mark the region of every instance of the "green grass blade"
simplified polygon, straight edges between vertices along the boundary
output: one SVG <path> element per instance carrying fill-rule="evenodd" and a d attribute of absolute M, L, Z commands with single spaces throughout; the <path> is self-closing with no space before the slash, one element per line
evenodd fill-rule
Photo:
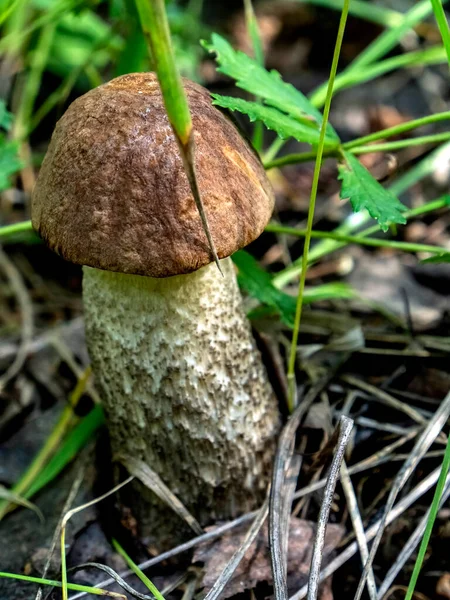
<path fill-rule="evenodd" d="M 147 588 L 154 596 L 156 600 L 165 600 L 164 596 L 161 593 L 158 589 L 153 583 L 142 571 L 139 567 L 129 556 L 123 548 L 116 539 L 112 539 L 112 545 L 116 550 L 124 559 L 128 566 L 142 582 Z"/>
<path fill-rule="evenodd" d="M 362 52 L 358 55 L 351 65 L 352 69 L 363 67 L 373 63 L 383 57 L 399 43 L 407 32 L 423 20 L 433 11 L 429 0 L 421 0 L 410 9 L 404 16 L 401 22 L 395 27 L 383 33 L 371 44 Z"/>
<path fill-rule="evenodd" d="M 443 8 L 443 2 L 440 0 L 430 0 L 433 10 L 439 29 L 445 50 L 446 50 L 448 64 L 450 69 L 450 30 L 446 15 Z"/>
<path fill-rule="evenodd" d="M 396 27 L 402 23 L 404 19 L 404 15 L 397 11 L 362 0 L 352 0 L 349 10 L 349 14 L 353 16 L 382 26 L 388 28 Z M 295 0 L 298 2 L 321 6 L 334 10 L 342 11 L 344 0 Z"/>
<path fill-rule="evenodd" d="M 420 66 L 439 64 L 446 62 L 446 55 L 444 47 L 439 45 L 424 50 L 414 51 L 397 56 L 366 66 L 344 70 L 336 79 L 335 92 L 369 81 L 400 68 L 409 68 Z M 312 93 L 310 100 L 313 105 L 317 107 L 321 107 L 325 100 L 325 88 L 321 87 Z"/>
<path fill-rule="evenodd" d="M 33 482 L 23 496 L 29 499 L 58 476 L 61 471 L 76 457 L 81 450 L 87 446 L 104 422 L 104 415 L 101 405 L 96 405 L 91 412 L 81 419 L 79 423 L 71 430 L 63 440 L 56 453 L 38 474 Z"/>
<path fill-rule="evenodd" d="M 90 376 L 90 369 L 87 369 L 80 379 L 71 395 L 69 405 L 65 407 L 58 422 L 50 434 L 43 446 L 34 459 L 24 474 L 14 486 L 11 491 L 20 496 L 28 497 L 27 492 L 39 476 L 44 467 L 55 453 L 67 432 L 78 420 L 73 411 L 73 409 L 84 391 Z M 10 509 L 10 504 L 5 501 L 0 501 L 0 521 Z"/>
<path fill-rule="evenodd" d="M 62 587 L 62 583 L 59 581 L 17 574 L 5 572 L 0 572 L 0 577 L 12 579 L 42 585 L 46 585 L 54 587 Z M 123 599 L 126 600 L 126 597 L 122 594 L 88 586 L 76 584 L 68 583 L 67 586 L 69 590 L 87 593 L 88 594 L 92 594 L 100 596 L 104 596 Z"/>
<path fill-rule="evenodd" d="M 320 130 L 320 136 L 311 190 L 306 232 L 302 262 L 302 270 L 297 299 L 296 312 L 290 349 L 287 375 L 288 381 L 288 407 L 291 412 L 295 408 L 294 404 L 296 395 L 295 370 L 297 354 L 298 339 L 303 305 L 303 297 L 305 285 L 309 251 L 311 240 L 311 232 L 313 228 L 314 213 L 323 154 L 327 127 L 333 93 L 334 84 L 349 8 L 350 0 L 345 0 L 341 15 L 330 72 L 323 114 L 323 119 Z"/>
<path fill-rule="evenodd" d="M 151 55 L 155 65 L 168 117 L 178 142 L 185 170 L 211 252 L 212 258 L 221 272 L 221 270 L 213 239 L 210 232 L 197 181 L 195 170 L 195 144 L 192 132 L 192 123 L 186 95 L 176 65 L 170 34 L 164 0 L 135 0 L 144 34 L 148 42 Z"/>
<path fill-rule="evenodd" d="M 168 23 L 163 0 L 135 0 L 144 34 L 151 50 L 151 56 L 155 66 L 163 95 L 167 113 L 175 134 L 183 147 L 187 146 L 191 134 L 192 124 L 187 100 L 180 76 L 176 67 Z"/>
<path fill-rule="evenodd" d="M 19 234 L 24 233 L 29 233 L 33 231 L 32 223 L 30 219 L 29 221 L 25 221 L 4 226 L 0 228 L 0 239 L 3 243 L 6 238 Z"/>
<path fill-rule="evenodd" d="M 418 577 L 424 560 L 434 524 L 438 513 L 440 501 L 445 485 L 450 466 L 450 436 L 447 443 L 440 474 L 436 487 L 428 519 L 415 564 L 406 595 L 404 600 L 412 600 Z"/>

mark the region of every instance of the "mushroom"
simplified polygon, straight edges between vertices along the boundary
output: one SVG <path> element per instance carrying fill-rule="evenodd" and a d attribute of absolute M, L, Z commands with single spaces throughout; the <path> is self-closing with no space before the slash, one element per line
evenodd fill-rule
<path fill-rule="evenodd" d="M 32 224 L 49 246 L 67 260 L 83 265 L 83 294 L 88 348 L 104 405 L 113 453 L 141 459 L 155 471 L 202 525 L 229 518 L 256 507 L 265 495 L 278 425 L 277 405 L 245 315 L 230 255 L 259 236 L 271 215 L 274 197 L 260 160 L 228 117 L 212 106 L 208 91 L 194 83 L 184 80 L 195 132 L 197 177 L 211 232 L 221 263 L 223 277 L 214 263 L 184 169 L 173 131 L 167 118 L 157 78 L 152 72 L 120 76 L 75 100 L 57 124 L 35 186 L 32 205 Z M 178 516 L 172 515 L 152 493 L 141 486 L 131 499 L 143 533 L 151 531 L 161 539 L 174 540 L 183 528 Z"/>

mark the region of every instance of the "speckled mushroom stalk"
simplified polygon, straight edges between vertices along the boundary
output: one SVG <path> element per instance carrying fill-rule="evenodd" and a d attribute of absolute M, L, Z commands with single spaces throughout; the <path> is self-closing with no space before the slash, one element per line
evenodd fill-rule
<path fill-rule="evenodd" d="M 211 261 L 207 243 L 154 74 L 123 75 L 74 101 L 57 125 L 33 194 L 33 224 L 50 246 L 68 260 L 85 265 L 83 287 L 87 340 L 96 378 L 105 407 L 113 454 L 141 458 L 157 473 L 202 525 L 233 517 L 260 504 L 268 483 L 278 424 L 277 406 L 243 309 L 230 254 L 257 238 L 269 219 L 273 205 L 272 191 L 257 157 L 228 118 L 211 106 L 208 92 L 196 84 L 185 82 L 196 135 L 196 167 L 204 206 L 223 271 L 223 277 Z M 183 530 L 179 517 L 165 509 L 153 493 L 141 487 L 131 500 L 143 535 L 151 533 L 163 544 L 173 543 Z"/>

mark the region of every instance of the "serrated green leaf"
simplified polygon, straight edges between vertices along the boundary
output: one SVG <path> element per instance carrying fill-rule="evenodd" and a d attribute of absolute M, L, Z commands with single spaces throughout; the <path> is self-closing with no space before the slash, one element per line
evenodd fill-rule
<path fill-rule="evenodd" d="M 447 253 L 444 253 L 432 256 L 426 259 L 421 260 L 420 262 L 423 263 L 439 264 L 440 263 L 450 263 L 450 252 L 445 252 Z"/>
<path fill-rule="evenodd" d="M 274 70 L 268 71 L 256 61 L 241 51 L 236 51 L 223 37 L 213 33 L 210 43 L 203 41 L 203 46 L 210 52 L 216 54 L 219 65 L 217 70 L 236 80 L 237 86 L 262 99 L 264 104 L 274 107 L 296 119 L 304 120 L 305 117 L 310 119 L 318 130 L 322 122 L 322 115 L 299 90 L 290 84 L 283 81 L 279 73 Z M 340 140 L 332 126 L 328 124 L 327 129 L 327 136 L 337 144 Z"/>
<path fill-rule="evenodd" d="M 7 110 L 5 101 L 0 99 L 0 128 L 5 129 L 3 130 L 9 131 L 13 121 L 13 115 Z"/>
<path fill-rule="evenodd" d="M 273 285 L 271 275 L 260 266 L 256 259 L 244 250 L 240 250 L 233 255 L 233 261 L 238 268 L 238 280 L 241 287 L 251 296 L 280 316 L 283 323 L 292 328 L 294 323 L 296 308 L 296 298 L 279 290 Z M 305 290 L 303 300 L 304 305 L 317 301 L 333 299 L 346 299 L 354 297 L 354 292 L 351 287 L 343 283 L 326 284 Z M 268 311 L 257 311 L 252 311 L 251 315 L 256 316 Z"/>
<path fill-rule="evenodd" d="M 312 126 L 312 122 L 305 119 L 301 122 L 296 120 L 272 107 L 259 104 L 255 102 L 247 101 L 239 98 L 212 94 L 213 104 L 217 105 L 232 111 L 238 111 L 249 116 L 250 121 L 261 120 L 267 128 L 275 131 L 279 137 L 284 138 L 292 137 L 302 142 L 308 143 L 312 145 L 317 145 L 319 138 L 319 131 Z M 330 145 L 334 146 L 335 144 L 326 138 L 325 143 L 326 148 Z"/>
<path fill-rule="evenodd" d="M 10 185 L 10 176 L 19 171 L 22 166 L 22 161 L 17 157 L 18 144 L 14 142 L 5 142 L 4 138 L 0 135 L 0 191 L 7 189 Z"/>
<path fill-rule="evenodd" d="M 339 173 L 339 178 L 342 182 L 340 195 L 341 199 L 349 198 L 353 209 L 356 212 L 366 209 L 373 218 L 377 220 L 382 230 L 387 231 L 390 223 L 406 224 L 406 219 L 403 214 L 406 208 L 393 193 L 383 187 L 358 160 L 354 155 L 348 152 L 344 152 L 344 161 L 338 165 Z"/>

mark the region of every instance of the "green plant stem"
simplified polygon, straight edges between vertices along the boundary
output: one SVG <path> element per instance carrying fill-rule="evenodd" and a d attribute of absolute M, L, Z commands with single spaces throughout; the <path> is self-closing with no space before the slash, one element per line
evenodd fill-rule
<path fill-rule="evenodd" d="M 298 276 L 302 270 L 302 258 L 300 257 L 273 278 L 272 282 L 275 287 L 280 289 Z M 336 240 L 326 239 L 314 247 L 309 256 L 309 264 L 312 264 L 324 256 L 345 246 L 347 242 L 340 242 Z M 438 199 L 404 213 L 405 217 L 409 219 L 450 206 L 450 195 L 446 195 Z M 332 233 L 339 235 L 346 235 L 369 220 L 370 218 L 367 213 L 352 213 L 348 219 Z M 379 225 L 374 225 L 358 233 L 358 237 L 365 237 L 381 231 Z M 404 190 L 398 184 L 396 193 L 400 193 Z M 404 186 L 409 188 L 409 181 L 405 181 Z M 394 191 L 394 186 L 391 186 L 391 191 Z"/>
<path fill-rule="evenodd" d="M 62 594 L 63 600 L 68 600 L 68 591 L 66 567 L 65 546 L 65 533 L 66 527 L 72 516 L 102 501 L 116 492 L 123 487 L 127 485 L 135 478 L 130 476 L 110 490 L 98 497 L 84 504 L 70 510 L 66 513 L 62 519 L 61 526 L 60 546 L 61 550 L 61 560 L 62 582 Z"/>
<path fill-rule="evenodd" d="M 195 171 L 195 141 L 192 132 L 192 123 L 186 95 L 176 65 L 164 0 L 135 0 L 140 19 L 143 32 L 148 44 L 150 53 L 155 65 L 168 117 L 178 143 L 184 167 L 209 246 L 212 258 L 221 273 L 221 268 L 204 209 Z"/>
<path fill-rule="evenodd" d="M 371 44 L 357 56 L 351 64 L 352 68 L 359 67 L 364 67 L 373 63 L 384 56 L 398 45 L 405 35 L 414 27 L 425 19 L 432 11 L 429 0 L 421 0 L 403 15 L 403 19 L 396 27 L 384 32 Z"/>
<path fill-rule="evenodd" d="M 405 16 L 400 12 L 380 6 L 372 4 L 366 1 L 356 0 L 351 0 L 349 12 L 352 16 L 360 18 L 367 21 L 375 23 L 387 28 L 395 27 L 399 25 L 403 22 Z M 306 0 L 307 4 L 322 6 L 331 9 L 341 11 L 343 4 L 343 0 Z M 305 0 L 297 0 L 297 2 L 304 2 Z"/>
<path fill-rule="evenodd" d="M 423 0 L 403 15 L 402 21 L 395 27 L 384 32 L 363 51 L 354 60 L 337 78 L 336 85 L 340 86 L 340 80 L 349 76 L 355 72 L 374 63 L 384 56 L 398 44 L 406 33 L 425 18 L 432 12 L 432 7 L 429 0 Z M 323 84 L 313 92 L 311 98 L 312 102 L 321 105 L 325 97 L 326 89 L 326 84 Z"/>
<path fill-rule="evenodd" d="M 113 36 L 116 32 L 119 23 L 116 23 L 107 34 L 96 43 L 89 54 L 84 61 L 72 69 L 60 85 L 51 94 L 46 97 L 44 101 L 34 113 L 31 118 L 29 126 L 26 134 L 28 137 L 40 123 L 45 116 L 59 103 L 65 102 L 75 84 L 88 65 L 94 62 L 94 57 L 97 52 L 103 50 L 108 50 Z"/>
<path fill-rule="evenodd" d="M 444 133 L 431 134 L 427 136 L 420 136 L 413 138 L 388 142 L 381 144 L 370 144 L 358 146 L 353 141 L 349 144 L 343 144 L 340 148 L 325 150 L 323 156 L 328 158 L 332 157 L 336 158 L 340 157 L 341 150 L 348 150 L 357 155 L 378 152 L 390 152 L 410 147 L 427 144 L 437 144 L 450 139 L 450 132 L 442 132 Z M 297 164 L 314 161 L 317 152 L 312 151 L 296 154 L 290 154 L 271 161 L 264 164 L 266 170 L 277 168 L 292 164 Z"/>
<path fill-rule="evenodd" d="M 396 68 L 396 62 L 383 61 L 375 65 L 373 64 L 384 56 L 399 43 L 403 36 L 431 13 L 432 7 L 429 0 L 422 0 L 402 16 L 398 24 L 380 35 L 343 71 L 336 77 L 335 90 L 340 89 L 366 81 L 363 67 L 371 65 L 375 68 L 371 73 L 368 79 L 378 76 L 377 65 L 384 65 L 380 74 Z M 325 82 L 310 94 L 310 101 L 317 107 L 322 106 L 325 99 L 327 85 Z M 283 145 L 285 141 L 277 138 L 267 152 L 264 158 L 266 162 L 272 161 Z M 370 5 L 364 2 L 366 11 L 370 9 Z M 330 3 L 336 4 L 334 0 L 323 0 Z M 409 53 L 410 58 L 414 59 L 414 53 Z"/>
<path fill-rule="evenodd" d="M 421 543 L 418 554 L 405 598 L 405 600 L 411 600 L 413 596 L 416 584 L 424 559 L 435 521 L 438 513 L 440 501 L 443 493 L 450 466 L 450 436 L 447 443 L 440 474 L 436 487 L 425 530 Z"/>
<path fill-rule="evenodd" d="M 151 57 L 154 62 L 169 119 L 175 134 L 183 147 L 187 146 L 191 135 L 192 123 L 187 100 L 180 76 L 176 67 L 175 58 L 171 41 L 164 0 L 135 0 L 140 19 L 143 32 L 151 51 Z"/>
<path fill-rule="evenodd" d="M 438 25 L 443 43 L 447 56 L 447 61 L 450 68 L 450 31 L 446 16 L 443 7 L 443 2 L 440 0 L 430 0 L 432 6 L 436 21 Z"/>
<path fill-rule="evenodd" d="M 441 133 L 424 136 L 419 136 L 405 140 L 401 140 L 379 144 L 371 144 L 358 147 L 354 147 L 350 150 L 353 154 L 357 155 L 375 152 L 389 152 L 415 146 L 427 144 L 437 144 L 441 142 L 448 141 L 450 138 L 450 131 Z"/>
<path fill-rule="evenodd" d="M 311 190 L 303 257 L 302 258 L 302 270 L 297 298 L 293 332 L 290 349 L 287 375 L 288 381 L 288 407 L 291 412 L 295 407 L 296 388 L 295 375 L 295 367 L 296 363 L 298 339 L 301 321 L 302 310 L 308 260 L 309 249 L 311 241 L 311 237 L 318 186 L 327 127 L 333 93 L 333 89 L 349 8 L 349 4 L 350 0 L 344 0 L 333 56 L 330 72 L 322 122 L 321 126 L 315 166 Z"/>
<path fill-rule="evenodd" d="M 427 252 L 435 254 L 450 254 L 450 251 L 445 248 L 436 246 L 390 240 L 367 238 L 363 236 L 352 236 L 333 232 L 319 231 L 315 230 L 311 232 L 311 238 L 322 239 L 330 239 L 351 244 L 356 244 L 377 247 L 398 249 L 407 252 Z M 265 231 L 270 232 L 291 235 L 298 237 L 305 237 L 307 229 L 298 229 L 294 227 L 288 227 L 274 223 L 270 223 L 266 226 Z"/>
<path fill-rule="evenodd" d="M 56 23 L 50 23 L 41 31 L 37 45 L 32 57 L 30 68 L 21 91 L 21 100 L 18 108 L 16 114 L 13 131 L 13 138 L 19 142 L 23 142 L 26 136 L 31 118 L 35 101 L 40 88 L 43 72 L 47 63 L 55 31 L 56 27 Z"/>
<path fill-rule="evenodd" d="M 6 572 L 0 572 L 0 577 L 18 580 L 26 582 L 35 583 L 42 585 L 48 585 L 54 587 L 62 587 L 62 583 L 59 581 L 41 578 Z M 125 595 L 105 590 L 77 584 L 68 583 L 67 588 L 73 591 L 83 592 L 88 594 L 92 594 L 102 596 L 106 596 L 124 599 Z"/>
<path fill-rule="evenodd" d="M 436 64 L 440 64 L 446 61 L 446 55 L 444 47 L 439 45 L 422 50 L 414 51 L 386 59 L 382 61 L 349 71 L 345 71 L 336 78 L 335 92 L 363 83 L 400 68 L 411 68 L 415 66 L 422 66 Z M 310 100 L 313 105 L 317 107 L 321 107 L 325 100 L 324 91 L 320 88 L 311 95 Z"/>
<path fill-rule="evenodd" d="M 129 556 L 117 540 L 113 538 L 112 540 L 112 544 L 115 549 L 124 559 L 128 566 L 142 582 L 153 595 L 156 600 L 165 600 L 164 596 L 161 593 L 158 589 L 153 583 L 142 571 L 139 567 Z"/>
<path fill-rule="evenodd" d="M 56 450 L 69 429 L 78 421 L 78 417 L 75 415 L 73 410 L 84 391 L 91 373 L 90 368 L 87 368 L 79 380 L 70 397 L 69 405 L 64 408 L 57 424 L 53 429 L 46 441 L 24 474 L 14 486 L 11 491 L 20 496 L 24 494 L 30 486 Z M 0 520 L 9 512 L 11 505 L 8 501 L 0 501 Z"/>
<path fill-rule="evenodd" d="M 35 31 L 50 24 L 55 23 L 62 17 L 69 12 L 74 10 L 80 5 L 85 3 L 85 0 L 63 0 L 51 4 L 50 8 L 32 21 L 30 25 L 20 29 L 16 29 L 0 39 L 0 53 L 7 52 L 9 47 L 17 47 L 29 36 Z M 29 8 L 29 2 L 24 0 L 24 5 Z"/>
<path fill-rule="evenodd" d="M 430 115 L 416 119 L 382 130 L 373 133 L 368 135 L 357 138 L 349 142 L 344 143 L 342 146 L 345 150 L 350 150 L 354 147 L 361 146 L 371 142 L 399 135 L 404 133 L 426 125 L 447 120 L 450 120 L 450 111 L 446 111 L 439 113 Z"/>
<path fill-rule="evenodd" d="M 32 224 L 31 220 L 21 222 L 12 224 L 0 227 L 0 240 L 14 235 L 20 233 L 24 233 L 32 232 L 33 230 Z"/>
<path fill-rule="evenodd" d="M 64 522 L 61 528 L 60 543 L 61 565 L 61 572 L 62 594 L 62 600 L 68 600 L 68 583 L 67 578 L 66 555 L 66 550 L 65 537 L 66 527 Z"/>

